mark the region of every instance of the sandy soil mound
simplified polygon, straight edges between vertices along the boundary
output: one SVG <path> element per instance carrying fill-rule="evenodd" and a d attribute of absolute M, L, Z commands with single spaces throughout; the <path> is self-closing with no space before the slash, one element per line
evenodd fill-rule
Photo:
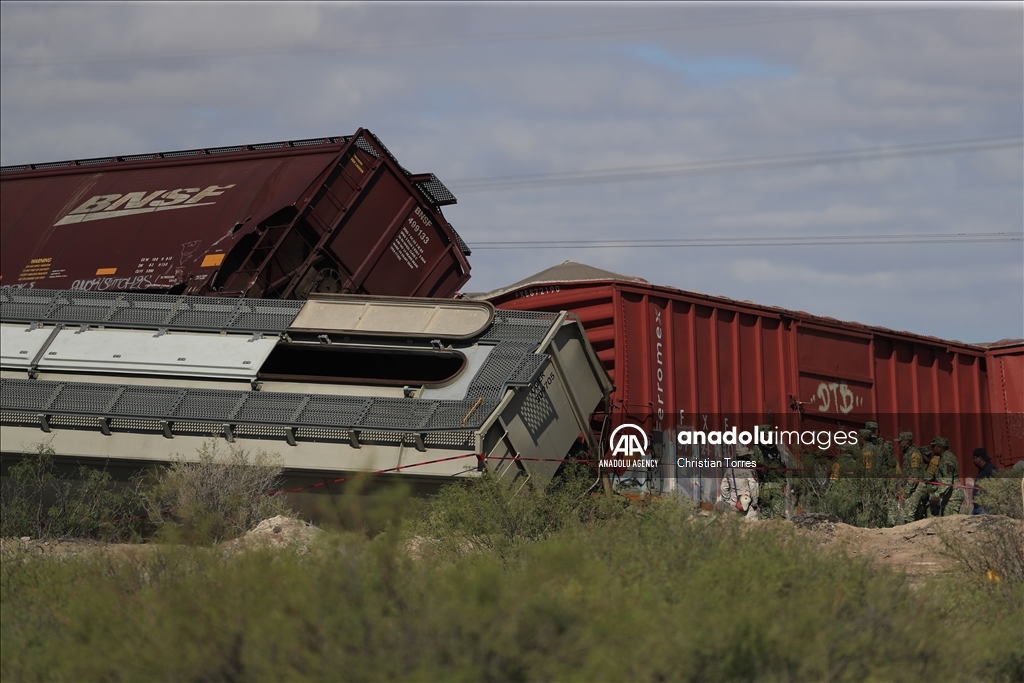
<path fill-rule="evenodd" d="M 926 519 L 893 528 L 871 529 L 847 525 L 828 515 L 812 514 L 799 516 L 793 520 L 794 524 L 825 546 L 841 547 L 854 556 L 865 557 L 880 565 L 903 571 L 913 580 L 921 580 L 929 576 L 958 568 L 958 563 L 946 549 L 946 540 L 963 540 L 969 549 L 973 544 L 988 542 L 990 536 L 985 532 L 994 524 L 1015 526 L 1024 534 L 1024 521 L 993 515 L 968 516 L 964 515 Z"/>
<path fill-rule="evenodd" d="M 239 538 L 224 545 L 232 549 L 248 549 L 260 547 L 289 547 L 301 553 L 308 552 L 312 544 L 319 535 L 323 533 L 321 529 L 301 520 L 281 515 L 261 521 L 254 529 Z"/>
<path fill-rule="evenodd" d="M 114 553 L 128 556 L 139 553 L 152 551 L 161 546 L 149 543 L 141 544 L 111 543 L 87 539 L 58 539 L 0 538 L 0 554 L 4 559 L 15 554 L 61 558 L 93 553 Z M 240 538 L 224 542 L 223 546 L 226 550 L 231 551 L 261 547 L 290 548 L 302 553 L 308 552 L 312 543 L 322 530 L 306 522 L 284 516 L 277 516 L 263 521 Z"/>
<path fill-rule="evenodd" d="M 808 514 L 796 517 L 792 522 L 765 520 L 753 524 L 794 524 L 800 531 L 825 547 L 843 550 L 857 557 L 864 557 L 879 565 L 905 572 L 912 582 L 919 583 L 927 577 L 944 572 L 961 570 L 962 566 L 946 546 L 952 540 L 968 551 L 997 537 L 1024 539 L 1024 521 L 996 515 L 960 516 L 927 519 L 894 528 L 880 529 L 859 528 L 842 523 L 831 515 Z M 279 516 L 261 521 L 257 527 L 240 538 L 222 544 L 227 553 L 259 548 L 282 548 L 303 554 L 308 552 L 322 530 L 304 521 L 284 516 Z M 0 548 L 5 559 L 12 553 L 57 557 L 65 557 L 94 552 L 112 552 L 128 556 L 154 549 L 155 545 L 113 544 L 87 540 L 36 540 L 15 538 L 0 540 Z M 421 557 L 432 543 L 430 538 L 416 537 L 407 541 L 406 550 L 413 557 Z M 1015 533 L 994 536 L 991 532 L 993 525 L 1011 528 Z"/>
<path fill-rule="evenodd" d="M 26 553 L 30 556 L 60 558 L 66 558 L 85 554 L 112 553 L 126 557 L 130 557 L 149 551 L 156 546 L 148 544 L 112 543 L 88 539 L 32 539 L 24 537 L 22 538 L 8 538 L 0 539 L 0 556 L 4 560 L 14 556 L 24 557 Z"/>

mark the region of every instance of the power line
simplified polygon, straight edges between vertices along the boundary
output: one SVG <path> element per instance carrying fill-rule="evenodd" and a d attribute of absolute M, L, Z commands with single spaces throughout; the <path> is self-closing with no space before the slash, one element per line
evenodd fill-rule
<path fill-rule="evenodd" d="M 739 237 L 660 239 L 534 240 L 472 241 L 469 246 L 474 250 L 548 249 L 571 248 L 575 249 L 674 248 L 781 246 L 841 246 L 883 244 L 951 244 L 1005 242 L 1024 242 L 1024 232 L 962 232 L 958 233 L 911 233 L 888 235 L 833 235 L 803 236 Z"/>
<path fill-rule="evenodd" d="M 585 171 L 550 172 L 500 176 L 478 179 L 469 178 L 450 180 L 450 184 L 461 183 L 488 182 L 526 180 L 541 178 L 557 179 L 565 177 L 573 178 L 581 176 L 614 172 L 630 172 L 650 170 L 670 170 L 697 165 L 707 165 L 783 160 L 789 159 L 798 160 L 834 155 L 865 154 L 877 151 L 888 151 L 899 152 L 905 150 L 912 151 L 917 149 L 940 148 L 950 148 L 958 152 L 958 146 L 992 143 L 1010 142 L 1018 147 L 1024 138 L 1020 133 L 993 137 L 913 143 L 903 143 L 871 149 L 862 148 L 801 153 L 733 159 L 681 162 L 669 164 L 615 167 Z"/>
<path fill-rule="evenodd" d="M 447 181 L 454 191 L 466 193 L 539 187 L 544 188 L 599 183 L 645 180 L 692 175 L 704 175 L 814 166 L 889 159 L 952 154 L 1024 147 L 1024 135 L 1010 135 L 988 138 L 904 144 L 868 149 L 853 149 L 754 157 L 598 169 L 587 171 L 571 171 L 460 179 Z"/>
<path fill-rule="evenodd" d="M 69 57 L 59 59 L 0 63 L 0 68 L 13 68 L 110 63 L 128 61 L 143 61 L 186 60 L 258 56 L 354 52 L 453 47 L 468 45 L 525 42 L 545 42 L 577 38 L 597 38 L 704 30 L 718 28 L 818 20 L 831 20 L 903 13 L 917 9 L 871 10 L 830 15 L 814 13 L 725 21 L 597 30 L 510 34 L 459 38 L 447 38 L 407 41 L 346 42 L 342 45 L 328 45 L 293 47 L 263 47 L 256 49 L 194 51 L 162 54 L 140 53 L 91 57 L 87 56 Z"/>

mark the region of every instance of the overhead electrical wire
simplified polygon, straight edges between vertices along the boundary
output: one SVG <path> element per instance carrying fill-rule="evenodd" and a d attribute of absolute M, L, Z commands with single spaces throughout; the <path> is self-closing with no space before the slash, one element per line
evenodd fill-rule
<path fill-rule="evenodd" d="M 668 164 L 615 167 L 583 171 L 550 172 L 478 178 L 465 178 L 446 181 L 454 192 L 465 193 L 532 188 L 543 188 L 611 182 L 625 182 L 694 175 L 704 175 L 805 167 L 900 158 L 942 155 L 1024 147 L 1024 134 L 995 137 L 893 145 L 889 146 L 755 157 L 684 162 Z"/>
<path fill-rule="evenodd" d="M 670 238 L 657 239 L 533 240 L 474 241 L 468 245 L 474 250 L 547 249 L 570 248 L 574 249 L 675 248 L 792 246 L 849 246 L 879 244 L 951 244 L 1002 242 L 1024 242 L 1024 232 L 962 232 L 958 233 L 909 233 L 886 235 L 821 235 L 754 237 Z"/>
<path fill-rule="evenodd" d="M 450 185 L 459 193 L 521 187 L 540 187 L 601 182 L 617 182 L 687 175 L 735 172 L 875 160 L 879 159 L 947 154 L 1024 146 L 1024 135 L 896 145 L 872 149 L 835 150 L 822 152 L 631 167 L 621 167 L 579 172 L 545 173 L 478 179 L 474 187 L 467 181 L 448 181 Z M 553 249 L 691 248 L 773 246 L 848 246 L 882 244 L 956 244 L 1024 241 L 1023 232 L 960 232 L 956 233 L 908 233 L 884 235 L 807 235 L 756 237 L 670 238 L 651 239 L 533 240 L 474 241 L 470 245 L 473 250 Z"/>

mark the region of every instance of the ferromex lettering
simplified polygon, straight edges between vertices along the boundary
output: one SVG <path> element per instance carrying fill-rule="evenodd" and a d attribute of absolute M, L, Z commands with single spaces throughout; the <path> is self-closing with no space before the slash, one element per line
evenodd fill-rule
<path fill-rule="evenodd" d="M 141 191 L 118 194 L 97 195 L 90 198 L 56 222 L 55 226 L 147 213 L 211 205 L 216 202 L 202 200 L 220 195 L 236 185 L 232 184 L 226 186 L 212 185 L 202 189 L 196 187 L 167 190 Z"/>
<path fill-rule="evenodd" d="M 655 369 L 656 404 L 655 411 L 657 418 L 655 427 L 660 429 L 665 417 L 665 352 L 663 340 L 664 332 L 662 320 L 662 308 L 654 307 L 655 342 L 654 355 L 656 364 Z"/>

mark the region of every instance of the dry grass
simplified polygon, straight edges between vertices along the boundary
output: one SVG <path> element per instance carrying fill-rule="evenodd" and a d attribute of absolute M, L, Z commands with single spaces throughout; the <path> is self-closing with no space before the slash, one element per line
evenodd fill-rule
<path fill-rule="evenodd" d="M 205 443 L 198 453 L 198 461 L 176 460 L 160 475 L 150 497 L 151 518 L 159 521 L 162 536 L 171 540 L 195 543 L 214 543 L 239 537 L 255 527 L 262 520 L 287 512 L 283 496 L 268 495 L 280 489 L 282 468 L 279 457 L 260 451 L 253 455 L 246 450 L 232 447 L 222 452 L 213 441 Z"/>

